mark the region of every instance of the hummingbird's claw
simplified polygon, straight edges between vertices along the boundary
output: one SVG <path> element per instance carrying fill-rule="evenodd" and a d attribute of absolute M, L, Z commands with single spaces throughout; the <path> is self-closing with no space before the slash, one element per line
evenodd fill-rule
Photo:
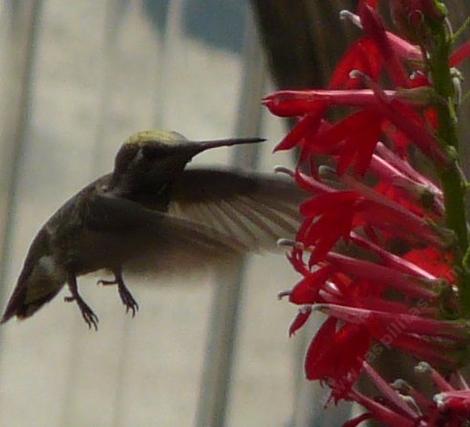
<path fill-rule="evenodd" d="M 116 271 L 114 280 L 103 280 L 101 279 L 97 281 L 97 285 L 117 285 L 120 298 L 122 302 L 126 308 L 126 313 L 131 312 L 132 317 L 135 317 L 136 312 L 139 310 L 139 306 L 135 299 L 127 288 L 123 280 L 121 273 L 117 272 Z"/>
<path fill-rule="evenodd" d="M 98 329 L 98 322 L 99 320 L 97 316 L 89 306 L 85 302 L 79 295 L 75 296 L 70 296 L 64 297 L 64 302 L 71 302 L 76 301 L 77 304 L 81 312 L 83 318 L 87 324 L 90 329 L 94 328 L 96 332 Z"/>
<path fill-rule="evenodd" d="M 118 283 L 118 290 L 122 303 L 125 305 L 126 309 L 126 313 L 131 312 L 132 317 L 134 317 L 136 313 L 139 309 L 139 306 L 130 292 L 124 284 L 125 283 L 122 282 Z"/>
<path fill-rule="evenodd" d="M 73 273 L 69 273 L 68 280 L 69 289 L 71 293 L 71 295 L 64 298 L 64 301 L 69 302 L 76 302 L 81 312 L 83 318 L 87 324 L 90 330 L 93 327 L 97 332 L 98 328 L 98 318 L 96 315 L 79 294 L 78 289 L 76 277 Z"/>
<path fill-rule="evenodd" d="M 79 303 L 79 307 L 81 311 L 83 317 L 89 328 L 90 329 L 92 329 L 92 326 L 97 332 L 98 328 L 98 318 L 96 315 L 86 303 L 83 303 L 83 305 Z"/>

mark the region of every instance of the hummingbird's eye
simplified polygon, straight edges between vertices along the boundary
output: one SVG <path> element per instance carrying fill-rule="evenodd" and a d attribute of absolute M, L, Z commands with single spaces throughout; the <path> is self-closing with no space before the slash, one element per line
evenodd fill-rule
<path fill-rule="evenodd" d="M 162 159 L 168 155 L 168 151 L 166 148 L 159 146 L 151 145 L 147 145 L 142 147 L 142 154 L 145 159 L 150 161 L 158 159 Z"/>

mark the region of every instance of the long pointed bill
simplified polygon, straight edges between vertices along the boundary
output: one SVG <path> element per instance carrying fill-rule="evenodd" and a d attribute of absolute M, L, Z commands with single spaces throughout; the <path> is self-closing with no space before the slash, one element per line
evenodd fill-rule
<path fill-rule="evenodd" d="M 246 144 L 257 143 L 265 141 L 265 138 L 254 137 L 256 138 L 240 138 L 226 139 L 207 141 L 187 141 L 188 147 L 194 148 L 194 155 L 199 154 L 199 153 L 208 149 L 227 146 Z"/>

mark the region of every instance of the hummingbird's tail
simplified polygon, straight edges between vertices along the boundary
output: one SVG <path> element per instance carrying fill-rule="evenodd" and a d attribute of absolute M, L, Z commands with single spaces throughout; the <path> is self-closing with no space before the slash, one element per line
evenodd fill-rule
<path fill-rule="evenodd" d="M 27 318 L 34 314 L 37 310 L 56 296 L 65 284 L 65 275 L 62 270 L 58 266 L 50 252 L 49 243 L 49 233 L 43 228 L 35 238 L 30 248 L 16 286 L 9 300 L 2 318 L 0 322 L 3 323 L 15 316 L 20 319 Z"/>
<path fill-rule="evenodd" d="M 8 303 L 0 323 L 5 323 L 11 318 L 16 316 L 19 319 L 24 319 L 31 316 L 45 304 L 53 299 L 57 295 L 61 288 L 62 287 L 45 289 L 43 293 L 37 293 L 33 296 L 28 294 L 28 288 L 25 286 L 17 286 Z"/>

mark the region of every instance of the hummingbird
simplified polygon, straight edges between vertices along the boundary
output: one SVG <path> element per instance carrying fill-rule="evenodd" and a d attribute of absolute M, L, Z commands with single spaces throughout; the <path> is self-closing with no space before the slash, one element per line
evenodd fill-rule
<path fill-rule="evenodd" d="M 64 297 L 66 302 L 75 302 L 89 328 L 97 330 L 98 318 L 80 294 L 77 280 L 79 276 L 104 270 L 115 277 L 111 280 L 98 280 L 99 285 L 116 285 L 121 301 L 133 317 L 139 307 L 124 281 L 123 272 L 159 272 L 171 267 L 176 270 L 190 271 L 216 264 L 250 251 L 275 248 L 278 238 L 293 235 L 299 223 L 298 204 L 305 196 L 292 182 L 273 176 L 243 172 L 233 169 L 199 168 L 185 168 L 193 157 L 206 150 L 218 147 L 263 142 L 262 138 L 245 138 L 204 141 L 192 141 L 175 132 L 150 130 L 139 132 L 129 137 L 116 154 L 113 171 L 97 179 L 73 196 L 53 214 L 33 239 L 17 282 L 2 318 L 2 324 L 15 316 L 20 319 L 30 317 L 45 304 L 50 301 L 67 285 L 71 295 Z"/>

